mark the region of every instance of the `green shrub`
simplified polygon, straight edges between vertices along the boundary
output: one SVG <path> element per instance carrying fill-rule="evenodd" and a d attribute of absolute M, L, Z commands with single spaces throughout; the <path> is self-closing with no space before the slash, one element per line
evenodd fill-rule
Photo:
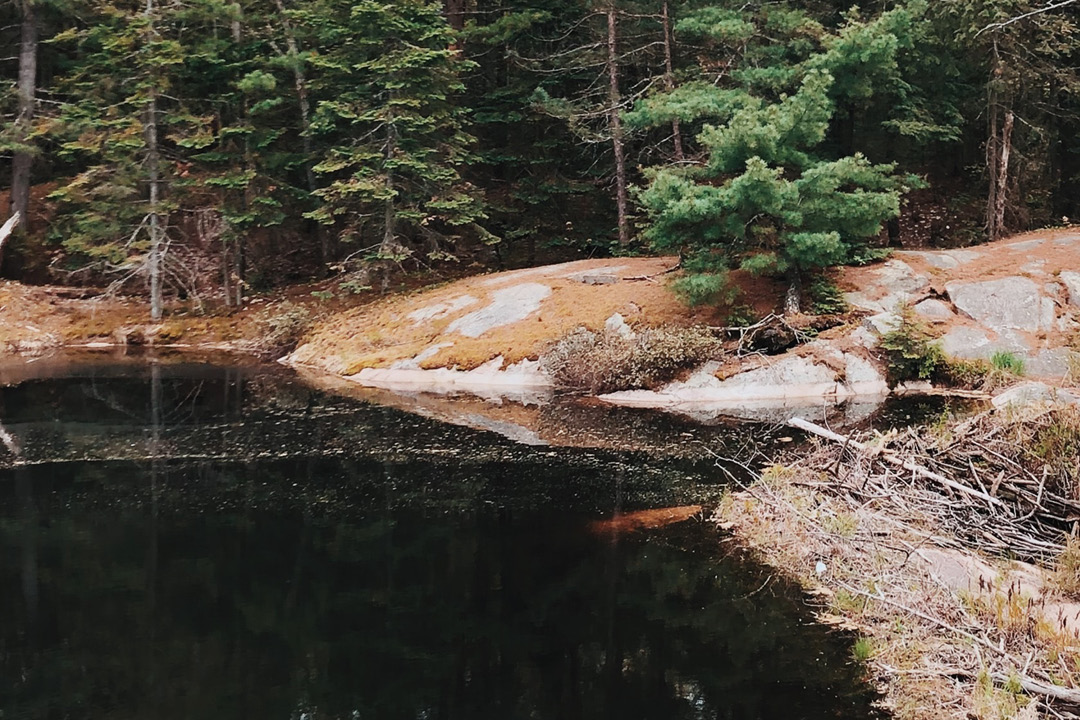
<path fill-rule="evenodd" d="M 916 379 L 926 380 L 934 377 L 947 362 L 943 351 L 925 324 L 918 320 L 913 309 L 906 305 L 899 309 L 900 322 L 897 328 L 884 334 L 881 339 L 881 347 L 885 351 L 890 385 L 894 386 L 901 382 Z"/>
<path fill-rule="evenodd" d="M 722 342 L 705 328 L 661 328 L 645 329 L 627 337 L 611 329 L 598 332 L 580 328 L 556 342 L 542 357 L 542 366 L 552 377 L 559 388 L 598 394 L 629 389 L 652 388 L 675 377 L 680 371 L 723 356 Z"/>
<path fill-rule="evenodd" d="M 991 356 L 990 363 L 997 370 L 1017 376 L 1024 376 L 1025 368 L 1025 361 L 1022 357 L 1010 351 L 997 351 Z"/>
<path fill-rule="evenodd" d="M 940 365 L 934 376 L 935 381 L 950 387 L 966 389 L 974 389 L 983 388 L 988 378 L 993 372 L 991 365 L 984 360 L 976 359 L 971 360 L 955 358 L 948 358 Z"/>
<path fill-rule="evenodd" d="M 697 307 L 703 305 L 713 305 L 718 306 L 727 305 L 734 301 L 738 294 L 738 289 L 730 281 L 729 275 L 725 272 L 713 271 L 715 272 L 694 272 L 688 273 L 676 279 L 669 286 L 679 299 L 691 307 Z"/>
<path fill-rule="evenodd" d="M 814 278 L 809 287 L 809 295 L 811 302 L 811 311 L 818 315 L 835 315 L 842 314 L 848 311 L 849 307 L 839 287 L 827 276 L 822 275 Z"/>
<path fill-rule="evenodd" d="M 304 335 L 310 330 L 313 318 L 310 309 L 287 300 L 277 305 L 267 308 L 260 320 L 262 332 L 256 343 L 258 351 L 265 356 L 281 356 L 295 348 Z"/>

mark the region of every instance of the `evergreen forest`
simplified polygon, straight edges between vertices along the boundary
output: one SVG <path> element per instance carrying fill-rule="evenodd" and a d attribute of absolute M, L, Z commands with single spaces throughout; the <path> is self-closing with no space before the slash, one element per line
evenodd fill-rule
<path fill-rule="evenodd" d="M 716 302 L 728 293 L 726 273 L 737 268 L 788 280 L 790 308 L 798 308 L 800 286 L 822 268 L 873 259 L 886 247 L 967 246 L 1029 229 L 1070 223 L 1080 212 L 1080 4 L 1075 0 L 877 0 L 860 5 L 804 0 L 136 0 L 10 0 L 0 5 L 0 222 L 19 213 L 19 224 L 4 247 L 0 274 L 28 282 L 109 287 L 146 295 L 155 319 L 169 299 L 211 295 L 234 307 L 248 294 L 331 276 L 354 291 L 386 289 L 398 272 L 518 267 L 558 259 L 644 253 L 677 253 L 685 270 L 676 287 L 690 303 Z"/>

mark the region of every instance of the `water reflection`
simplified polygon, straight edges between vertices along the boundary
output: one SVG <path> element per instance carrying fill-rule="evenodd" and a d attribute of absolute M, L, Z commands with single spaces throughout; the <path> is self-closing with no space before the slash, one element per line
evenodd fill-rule
<path fill-rule="evenodd" d="M 3 718 L 783 718 L 868 718 L 871 694 L 849 662 L 849 643 L 812 624 L 792 589 L 744 558 L 718 556 L 719 542 L 708 527 L 695 519 L 655 532 L 624 534 L 595 521 L 602 512 L 668 503 L 716 491 L 681 465 L 651 465 L 640 457 L 515 448 L 496 438 L 351 405 L 351 413 L 325 410 L 334 401 L 285 387 L 256 401 L 253 386 L 216 376 L 189 377 L 165 367 L 129 378 L 53 380 L 3 390 L 5 420 L 40 458 L 4 471 L 0 482 L 0 711 Z M 185 444 L 224 433 L 244 451 L 280 445 L 290 452 L 229 459 Z M 93 426 L 59 462 L 44 460 L 49 438 L 72 442 L 72 427 Z M 91 440 L 105 440 L 112 460 L 94 460 Z M 125 443 L 143 446 L 128 458 L 115 451 Z M 455 455 L 454 437 L 473 446 Z M 275 379 L 247 377 L 273 388 Z M 406 452 L 411 442 L 428 452 Z"/>

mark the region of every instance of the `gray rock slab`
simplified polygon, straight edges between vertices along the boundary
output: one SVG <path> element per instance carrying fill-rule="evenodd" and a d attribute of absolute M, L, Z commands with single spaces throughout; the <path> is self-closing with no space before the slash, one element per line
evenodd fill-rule
<path fill-rule="evenodd" d="M 449 324 L 445 332 L 455 332 L 468 337 L 478 337 L 494 328 L 519 322 L 538 310 L 541 304 L 553 292 L 549 286 L 536 283 L 525 283 L 493 291 L 490 303 L 485 307 L 458 318 Z"/>
<path fill-rule="evenodd" d="M 966 264 L 982 258 L 983 254 L 979 251 L 967 249 L 962 249 L 958 250 L 950 250 L 944 253 L 955 259 L 961 264 Z"/>
<path fill-rule="evenodd" d="M 1064 235 L 1057 238 L 1053 241 L 1054 245 L 1059 247 L 1072 246 L 1080 243 L 1080 234 L 1074 233 Z"/>
<path fill-rule="evenodd" d="M 988 357 L 993 351 L 985 349 L 992 343 L 988 333 L 984 330 L 963 326 L 959 326 L 950 330 L 941 340 L 942 348 L 947 355 L 958 358 L 969 359 Z"/>
<path fill-rule="evenodd" d="M 948 304 L 940 300 L 932 298 L 928 298 L 915 305 L 914 309 L 916 313 L 935 322 L 947 321 L 954 318 L 955 314 Z"/>
<path fill-rule="evenodd" d="M 1021 408 L 1039 404 L 1044 404 L 1058 402 L 1075 404 L 1080 402 L 1080 396 L 1067 390 L 1054 387 L 1041 382 L 1029 381 L 1012 386 L 993 398 L 992 403 L 995 408 L 1003 408 L 1008 407 Z"/>
<path fill-rule="evenodd" d="M 764 367 L 738 374 L 721 382 L 718 387 L 725 388 L 745 388 L 747 397 L 768 396 L 770 392 L 764 391 L 766 387 L 809 385 L 835 382 L 836 374 L 826 366 L 817 364 L 812 359 L 791 355 L 781 358 Z"/>
<path fill-rule="evenodd" d="M 952 269 L 960 266 L 960 261 L 946 253 L 936 252 L 916 251 L 914 252 L 906 252 L 903 256 L 918 257 L 932 267 L 940 269 Z"/>
<path fill-rule="evenodd" d="M 470 295 L 462 295 L 440 303 L 437 303 L 420 308 L 406 315 L 416 325 L 422 324 L 429 321 L 445 317 L 478 302 L 478 299 Z"/>
<path fill-rule="evenodd" d="M 1067 348 L 1049 348 L 1032 355 L 1025 359 L 1025 374 L 1034 377 L 1043 377 L 1062 378 L 1070 372 L 1070 359 L 1074 353 Z"/>
<path fill-rule="evenodd" d="M 883 312 L 863 319 L 862 326 L 880 336 L 895 330 L 899 328 L 901 324 L 901 319 L 896 313 L 890 312 Z"/>
<path fill-rule="evenodd" d="M 1046 271 L 1045 270 L 1046 260 L 1042 259 L 1036 259 L 1026 263 L 1020 267 L 1020 271 L 1030 275 L 1037 275 L 1046 276 Z"/>
<path fill-rule="evenodd" d="M 571 273 L 564 275 L 565 278 L 575 282 L 579 282 L 590 285 L 614 284 L 620 281 L 618 273 L 626 268 L 626 265 L 609 265 Z"/>
<path fill-rule="evenodd" d="M 877 277 L 876 284 L 884 288 L 891 294 L 905 293 L 913 295 L 924 292 L 929 289 L 930 282 L 928 277 L 916 272 L 906 263 L 900 260 L 893 259 L 888 261 L 875 273 Z"/>
<path fill-rule="evenodd" d="M 1011 250 L 1033 250 L 1041 247 L 1044 243 L 1046 239 L 1040 238 L 1007 244 L 1006 247 Z"/>
<path fill-rule="evenodd" d="M 620 279 L 616 274 L 585 273 L 571 278 L 586 285 L 605 285 L 618 283 Z"/>
<path fill-rule="evenodd" d="M 1080 273 L 1072 271 L 1063 271 L 1059 274 L 1059 278 L 1065 287 L 1068 294 L 1068 299 L 1070 304 L 1076 306 L 1080 306 Z"/>
<path fill-rule="evenodd" d="M 1054 314 L 1053 301 L 1043 296 L 1039 285 L 1029 278 L 1017 276 L 992 280 L 968 283 L 954 282 L 946 284 L 946 289 L 953 304 L 959 311 L 995 331 L 1013 330 L 1036 331 L 1042 329 L 1050 329 L 1053 325 Z"/>
<path fill-rule="evenodd" d="M 849 336 L 853 341 L 864 348 L 871 349 L 877 346 L 878 342 L 878 336 L 873 332 L 862 326 L 860 326 L 852 331 Z"/>
<path fill-rule="evenodd" d="M 604 328 L 605 332 L 617 335 L 625 339 L 632 338 L 635 334 L 631 327 L 626 323 L 624 317 L 619 313 L 615 313 L 605 321 Z"/>

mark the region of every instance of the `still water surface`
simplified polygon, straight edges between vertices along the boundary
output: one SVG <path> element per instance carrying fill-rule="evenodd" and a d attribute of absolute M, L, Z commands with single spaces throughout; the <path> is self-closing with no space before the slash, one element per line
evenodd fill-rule
<path fill-rule="evenodd" d="M 714 501 L 722 490 L 715 470 L 679 455 L 520 447 L 503 438 L 321 393 L 280 372 L 190 363 L 115 366 L 98 362 L 0 388 L 0 420 L 13 441 L 0 473 L 0 718 L 18 718 L 414 718 L 747 718 L 868 718 L 873 695 L 851 660 L 851 641 L 814 624 L 795 590 L 730 546 L 700 519 L 630 533 L 607 520 L 646 508 Z M 686 444 L 692 432 L 672 426 L 670 442 Z"/>

